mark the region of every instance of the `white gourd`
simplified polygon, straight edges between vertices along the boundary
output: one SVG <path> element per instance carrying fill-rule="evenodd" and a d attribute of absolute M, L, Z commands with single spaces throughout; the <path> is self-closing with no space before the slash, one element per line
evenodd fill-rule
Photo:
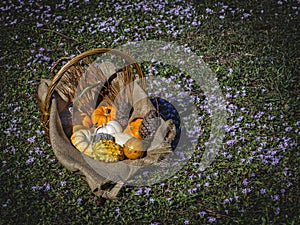
<path fill-rule="evenodd" d="M 92 134 L 91 130 L 85 129 L 82 129 L 78 130 L 72 134 L 71 139 L 72 144 L 76 147 L 76 149 L 88 155 L 89 156 L 93 157 L 93 151 L 91 143 L 92 135 Z"/>
<path fill-rule="evenodd" d="M 110 121 L 97 128 L 96 132 L 97 134 L 100 133 L 105 133 L 109 134 L 114 135 L 115 133 L 122 132 L 122 128 L 120 124 L 116 121 Z"/>

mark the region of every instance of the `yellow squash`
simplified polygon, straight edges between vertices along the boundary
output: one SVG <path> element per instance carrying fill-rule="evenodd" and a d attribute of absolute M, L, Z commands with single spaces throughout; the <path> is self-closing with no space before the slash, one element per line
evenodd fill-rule
<path fill-rule="evenodd" d="M 114 162 L 122 160 L 125 158 L 122 146 L 121 147 L 118 143 L 117 145 L 113 140 L 100 140 L 100 141 L 96 143 L 93 145 L 93 149 L 94 159 L 97 160 L 108 162 Z"/>

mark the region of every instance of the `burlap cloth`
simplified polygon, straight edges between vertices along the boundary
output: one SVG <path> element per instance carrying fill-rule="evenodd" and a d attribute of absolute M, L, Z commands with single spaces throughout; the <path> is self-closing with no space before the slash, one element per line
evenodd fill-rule
<path fill-rule="evenodd" d="M 72 144 L 67 134 L 72 129 L 72 125 L 69 130 L 63 129 L 60 113 L 70 104 L 70 99 L 57 88 L 51 99 L 51 104 L 49 124 L 49 136 L 52 148 L 59 162 L 69 170 L 73 172 L 78 172 L 84 176 L 93 193 L 97 196 L 109 199 L 115 199 L 118 193 L 124 184 L 136 174 L 139 169 L 146 166 L 152 165 L 158 162 L 171 152 L 171 143 L 175 136 L 176 132 L 176 128 L 171 120 L 165 121 L 160 117 L 160 125 L 150 143 L 148 143 L 147 154 L 144 158 L 135 160 L 125 160 L 115 163 L 107 163 L 95 160 L 77 150 Z M 130 92 L 125 93 L 131 97 L 134 111 L 129 120 L 130 121 L 136 117 L 144 116 L 149 110 L 154 109 L 154 107 L 144 91 L 140 86 L 138 82 L 133 82 Z M 43 104 L 51 81 L 43 78 L 38 88 L 38 100 Z M 115 71 L 107 71 L 108 75 Z"/>

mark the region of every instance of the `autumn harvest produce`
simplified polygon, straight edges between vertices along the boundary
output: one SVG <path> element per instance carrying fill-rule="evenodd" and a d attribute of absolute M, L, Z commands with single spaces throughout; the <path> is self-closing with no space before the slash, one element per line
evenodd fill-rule
<path fill-rule="evenodd" d="M 113 162 L 121 160 L 125 159 L 124 158 L 124 152 L 122 146 L 119 145 L 112 140 L 107 140 L 103 139 L 105 140 L 101 140 L 93 145 L 93 153 L 94 159 L 103 161 L 108 162 Z"/>
<path fill-rule="evenodd" d="M 92 143 L 92 135 L 91 130 L 85 129 L 81 129 L 79 130 L 78 130 L 72 134 L 71 139 L 72 144 L 81 152 L 82 152 L 90 156 L 93 156 Z"/>
<path fill-rule="evenodd" d="M 142 137 L 140 133 L 140 127 L 143 120 L 143 118 L 138 118 L 129 123 L 124 132 L 132 135 L 137 138 L 140 138 L 141 140 Z"/>
<path fill-rule="evenodd" d="M 130 138 L 124 145 L 124 154 L 127 158 L 132 159 L 138 159 L 142 157 L 143 157 L 144 153 L 145 153 L 143 143 L 142 141 L 136 138 Z"/>
<path fill-rule="evenodd" d="M 92 119 L 92 123 L 97 127 L 112 120 L 116 117 L 116 111 L 115 107 L 111 106 L 100 106 L 96 108 L 92 114 L 91 119 Z"/>
<path fill-rule="evenodd" d="M 88 115 L 83 116 L 82 125 L 74 125 L 73 129 L 73 133 L 70 139 L 73 145 L 81 152 L 91 157 L 96 160 L 108 162 L 114 162 L 122 160 L 126 158 L 134 160 L 141 158 L 145 155 L 145 151 L 142 140 L 142 137 L 138 131 L 143 120 L 142 118 L 138 118 L 129 123 L 124 132 L 118 121 L 111 119 L 115 119 L 116 112 L 116 108 L 112 106 L 98 106 L 93 112 L 91 117 Z M 91 125 L 85 126 L 91 122 Z M 89 118 L 93 118 L 90 121 Z"/>

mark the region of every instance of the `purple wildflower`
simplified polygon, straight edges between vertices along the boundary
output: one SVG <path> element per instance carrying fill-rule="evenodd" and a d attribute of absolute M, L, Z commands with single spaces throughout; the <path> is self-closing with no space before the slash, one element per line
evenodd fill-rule
<path fill-rule="evenodd" d="M 208 8 L 206 8 L 206 12 L 208 13 L 212 13 L 214 11 L 212 9 Z"/>
<path fill-rule="evenodd" d="M 225 199 L 223 202 L 223 204 L 226 204 L 230 202 L 230 200 L 229 199 Z"/>
<path fill-rule="evenodd" d="M 207 213 L 204 211 L 202 211 L 197 214 L 200 215 L 202 217 L 206 215 Z"/>
<path fill-rule="evenodd" d="M 32 143 L 36 142 L 35 141 L 36 136 L 34 134 L 34 136 L 27 139 L 28 142 Z"/>
<path fill-rule="evenodd" d="M 210 186 L 210 184 L 211 183 L 207 182 L 203 185 L 206 187 Z"/>
<path fill-rule="evenodd" d="M 260 191 L 261 194 L 265 194 L 266 192 L 266 191 L 263 187 Z"/>
<path fill-rule="evenodd" d="M 141 188 L 139 188 L 135 193 L 135 195 L 139 195 L 143 193 L 143 189 Z"/>
<path fill-rule="evenodd" d="M 246 186 L 248 185 L 248 179 L 246 177 L 243 181 L 243 185 Z"/>
<path fill-rule="evenodd" d="M 29 156 L 26 162 L 26 164 L 32 164 L 34 162 L 35 158 L 33 156 Z"/>
<path fill-rule="evenodd" d="M 35 149 L 35 153 L 38 154 L 42 154 L 43 153 L 43 149 L 39 147 L 36 147 Z"/>
<path fill-rule="evenodd" d="M 209 217 L 208 218 L 208 222 L 212 222 L 210 223 L 215 222 L 216 222 L 216 218 L 211 216 Z"/>
<path fill-rule="evenodd" d="M 51 185 L 49 183 L 45 183 L 44 185 L 45 191 L 49 191 L 51 189 Z"/>
<path fill-rule="evenodd" d="M 149 193 L 151 190 L 151 188 L 146 187 L 144 191 L 146 194 L 147 195 L 149 195 Z"/>
<path fill-rule="evenodd" d="M 273 195 L 272 197 L 274 201 L 278 201 L 279 199 L 279 195 Z"/>
<path fill-rule="evenodd" d="M 250 188 L 245 188 L 241 190 L 243 191 L 241 192 L 244 194 L 246 194 L 252 191 L 251 190 Z"/>

